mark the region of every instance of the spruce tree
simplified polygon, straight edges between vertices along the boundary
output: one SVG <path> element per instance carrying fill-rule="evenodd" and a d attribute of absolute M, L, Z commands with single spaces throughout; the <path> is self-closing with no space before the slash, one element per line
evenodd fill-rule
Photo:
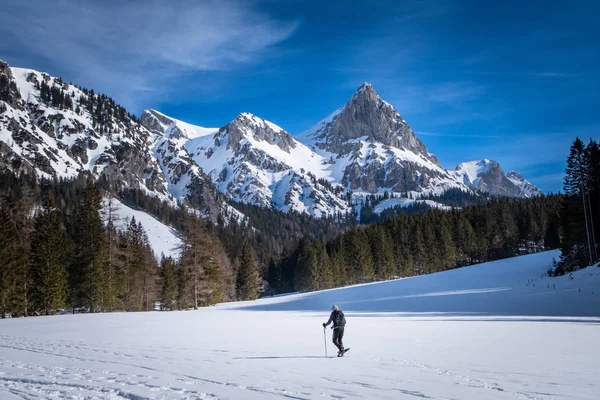
<path fill-rule="evenodd" d="M 391 239 L 388 232 L 383 226 L 376 225 L 372 227 L 370 238 L 373 258 L 375 275 L 380 279 L 389 279 L 395 275 L 395 266 L 394 255 L 392 250 Z"/>
<path fill-rule="evenodd" d="M 238 300 L 253 300 L 259 297 L 260 293 L 260 278 L 258 270 L 258 266 L 253 250 L 246 240 L 242 245 L 241 254 L 239 261 L 239 269 L 237 275 L 236 288 L 236 292 Z"/>
<path fill-rule="evenodd" d="M 588 172 L 586 166 L 586 148 L 582 141 L 577 137 L 570 149 L 570 151 L 567 161 L 567 165 L 563 188 L 565 195 L 562 212 L 564 237 L 562 243 L 562 256 L 571 259 L 570 264 L 576 264 L 569 267 L 588 265 L 587 255 L 585 250 L 588 246 L 582 246 L 576 247 L 576 245 L 583 245 L 587 242 L 586 233 L 586 227 L 582 191 L 588 182 Z M 574 249 L 580 251 L 573 252 Z"/>
<path fill-rule="evenodd" d="M 6 204 L 2 204 L 0 211 L 0 243 L 3 243 L 0 247 L 0 317 L 4 318 L 8 315 L 17 312 L 15 305 L 15 298 L 17 295 L 21 283 L 19 269 L 21 262 L 19 254 L 18 241 L 19 236 L 16 225 Z"/>
<path fill-rule="evenodd" d="M 320 276 L 318 255 L 315 247 L 305 238 L 300 242 L 296 268 L 294 282 L 294 289 L 301 292 L 308 291 L 318 290 Z"/>
<path fill-rule="evenodd" d="M 93 181 L 89 180 L 83 198 L 80 203 L 77 212 L 77 216 L 75 242 L 76 246 L 74 260 L 70 274 L 72 292 L 71 302 L 74 307 L 87 307 L 90 312 L 105 311 L 107 307 L 107 285 L 106 262 L 106 253 L 104 227 L 100 216 L 101 202 L 101 196 Z"/>
<path fill-rule="evenodd" d="M 31 287 L 31 308 L 48 316 L 55 311 L 66 306 L 68 283 L 67 273 L 65 267 L 65 239 L 56 207 L 54 196 L 50 191 L 43 209 L 35 218 L 34 225 L 34 231 L 31 237 L 30 275 L 32 280 Z"/>
<path fill-rule="evenodd" d="M 177 308 L 177 289 L 175 267 L 175 263 L 172 258 L 163 256 L 161 261 L 160 276 L 160 302 L 162 310 L 173 310 Z"/>

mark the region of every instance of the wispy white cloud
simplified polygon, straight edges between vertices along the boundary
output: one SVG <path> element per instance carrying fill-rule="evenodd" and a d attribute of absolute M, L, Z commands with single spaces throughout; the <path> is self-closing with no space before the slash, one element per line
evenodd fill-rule
<path fill-rule="evenodd" d="M 560 72 L 546 71 L 544 72 L 540 72 L 535 74 L 535 76 L 542 78 L 572 78 L 576 76 L 575 74 Z"/>
<path fill-rule="evenodd" d="M 492 139 L 497 139 L 503 137 L 499 135 L 472 134 L 449 133 L 433 132 L 424 132 L 420 131 L 416 133 L 419 136 L 423 136 L 446 137 L 456 137 L 469 138 Z"/>
<path fill-rule="evenodd" d="M 223 71 L 251 63 L 271 54 L 276 45 L 289 37 L 299 24 L 295 21 L 281 21 L 257 10 L 250 1 L 225 0 L 184 0 L 173 2 L 154 0 L 138 1 L 4 0 L 0 17 L 0 52 L 8 54 L 17 42 L 21 47 L 21 54 L 16 57 L 18 63 L 31 63 L 35 60 L 69 73 L 68 79 L 94 85 L 116 96 L 132 101 L 144 95 L 155 95 L 174 79 L 195 71 Z"/>

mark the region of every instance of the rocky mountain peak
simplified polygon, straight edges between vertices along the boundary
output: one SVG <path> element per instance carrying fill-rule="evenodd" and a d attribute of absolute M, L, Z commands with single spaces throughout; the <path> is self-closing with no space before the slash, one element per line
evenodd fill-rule
<path fill-rule="evenodd" d="M 512 170 L 508 172 L 507 177 L 512 180 L 517 180 L 521 181 L 524 180 L 523 176 L 518 173 L 515 171 Z"/>
<path fill-rule="evenodd" d="M 358 141 L 365 140 L 371 143 L 377 143 L 382 145 L 410 151 L 438 165 L 438 160 L 428 152 L 426 148 L 395 108 L 380 97 L 370 83 L 364 83 L 356 91 L 352 97 L 344 106 L 301 136 L 308 143 L 318 148 L 342 155 L 358 152 L 361 147 Z"/>
<path fill-rule="evenodd" d="M 169 118 L 157 111 L 152 109 L 148 110 L 143 110 L 143 111 L 140 117 L 140 123 L 149 130 L 154 133 L 163 134 L 168 126 L 174 122 Z"/>
<path fill-rule="evenodd" d="M 291 149 L 296 148 L 296 142 L 290 134 L 280 127 L 251 113 L 245 112 L 239 114 L 231 123 L 221 128 L 215 138 L 215 141 L 218 142 L 227 135 L 228 147 L 238 151 L 241 149 L 244 139 L 250 139 L 260 141 L 264 141 L 272 145 L 276 145 L 283 150 L 289 153 Z"/>
<path fill-rule="evenodd" d="M 519 197 L 533 197 L 538 196 L 543 194 L 540 189 L 539 189 L 524 178 L 523 176 L 516 172 L 511 170 L 507 175 L 507 177 L 514 185 L 520 189 Z"/>
<path fill-rule="evenodd" d="M 366 97 L 372 99 L 370 100 L 374 100 L 378 97 L 379 97 L 374 88 L 372 84 L 368 82 L 364 82 L 359 88 L 358 87 L 353 97 L 355 98 L 358 97 Z"/>

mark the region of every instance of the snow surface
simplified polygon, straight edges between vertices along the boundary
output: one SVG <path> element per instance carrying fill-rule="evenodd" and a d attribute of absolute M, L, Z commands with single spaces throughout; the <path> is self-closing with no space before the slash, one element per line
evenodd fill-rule
<path fill-rule="evenodd" d="M 150 112 L 161 116 L 168 119 L 183 132 L 184 136 L 191 139 L 193 138 L 211 135 L 217 132 L 220 128 L 208 128 L 196 125 L 190 124 L 186 122 L 173 118 L 162 113 L 156 110 L 152 109 Z M 166 131 L 169 127 L 169 125 L 166 125 L 160 121 L 158 121 Z"/>
<path fill-rule="evenodd" d="M 432 200 L 417 200 L 405 198 L 394 198 L 385 200 L 377 204 L 373 209 L 373 213 L 379 214 L 386 209 L 393 208 L 399 206 L 403 207 L 407 207 L 411 206 L 416 203 L 426 204 L 432 208 L 437 208 L 441 210 L 447 211 L 452 210 L 452 207 L 436 202 Z"/>
<path fill-rule="evenodd" d="M 398 399 L 597 399 L 600 388 L 597 373 L 600 369 L 600 268 L 592 267 L 573 274 L 574 279 L 542 277 L 558 252 L 553 251 L 424 276 L 313 293 L 274 297 L 251 302 L 225 304 L 196 311 L 66 315 L 0 321 L 0 398 L 141 399 Z M 334 302 L 346 312 L 347 322 L 344 343 L 352 349 L 344 359 L 332 358 L 331 330 L 326 330 L 329 359 L 324 357 L 324 336 L 322 326 Z"/>
<path fill-rule="evenodd" d="M 168 257 L 179 258 L 182 241 L 181 237 L 176 230 L 162 223 L 152 216 L 145 212 L 133 209 L 125 205 L 118 200 L 113 198 L 112 200 L 113 216 L 112 214 L 113 222 L 118 231 L 126 231 L 129 223 L 133 216 L 138 223 L 141 223 L 148 237 L 149 243 L 153 250 L 155 256 L 159 261 L 163 254 Z M 103 213 L 105 216 L 105 222 L 108 223 L 108 208 L 109 200 L 105 198 L 103 201 Z"/>

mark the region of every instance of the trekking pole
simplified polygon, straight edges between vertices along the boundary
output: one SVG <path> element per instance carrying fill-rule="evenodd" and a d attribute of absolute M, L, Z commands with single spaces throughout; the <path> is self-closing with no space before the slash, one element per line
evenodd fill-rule
<path fill-rule="evenodd" d="M 324 327 L 323 326 L 324 332 L 324 338 L 325 354 L 326 358 L 328 357 L 327 352 L 326 332 L 326 328 Z"/>

